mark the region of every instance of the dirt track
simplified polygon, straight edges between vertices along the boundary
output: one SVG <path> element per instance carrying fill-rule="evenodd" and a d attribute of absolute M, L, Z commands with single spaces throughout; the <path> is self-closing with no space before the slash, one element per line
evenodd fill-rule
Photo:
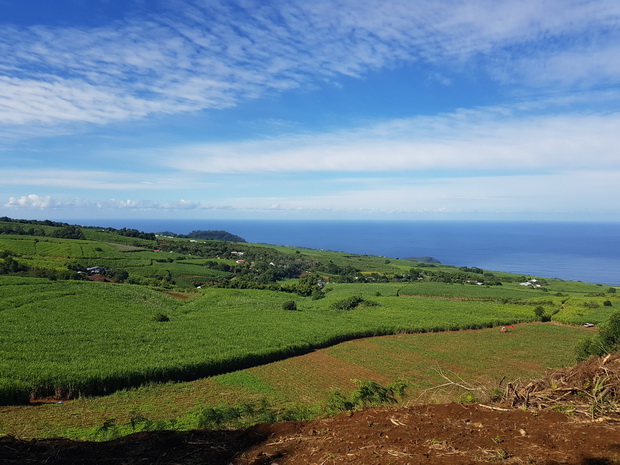
<path fill-rule="evenodd" d="M 440 465 L 489 463 L 512 464 L 535 464 L 606 465 L 620 463 L 620 422 L 590 422 L 549 411 L 538 412 L 519 409 L 500 410 L 479 405 L 441 404 L 396 409 L 376 408 L 316 421 L 258 425 L 245 430 L 216 432 L 198 431 L 184 433 L 172 432 L 141 433 L 106 443 L 89 443 L 64 440 L 44 440 L 22 441 L 6 438 L 0 438 L 0 464 L 44 463 L 49 464 L 185 464 L 235 465 L 370 464 L 425 464 Z"/>

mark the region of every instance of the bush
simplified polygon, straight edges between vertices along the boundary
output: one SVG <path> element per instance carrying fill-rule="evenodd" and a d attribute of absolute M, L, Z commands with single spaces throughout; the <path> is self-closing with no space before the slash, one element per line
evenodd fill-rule
<path fill-rule="evenodd" d="M 285 310 L 293 311 L 297 310 L 297 307 L 295 301 L 289 300 L 291 301 L 287 301 L 282 304 L 282 308 Z"/>
<path fill-rule="evenodd" d="M 542 322 L 547 322 L 551 320 L 551 316 L 545 314 L 545 309 L 541 306 L 537 306 L 533 311 L 537 318 Z"/>
<path fill-rule="evenodd" d="M 333 303 L 332 306 L 333 308 L 341 310 L 351 310 L 357 307 L 362 304 L 369 306 L 378 306 L 377 302 L 369 301 L 364 299 L 360 296 L 352 296 Z"/>
<path fill-rule="evenodd" d="M 600 325 L 598 335 L 581 340 L 577 348 L 577 357 L 578 361 L 586 360 L 590 355 L 600 356 L 618 351 L 620 351 L 620 312 L 615 312 L 610 317 L 608 321 Z"/>
<path fill-rule="evenodd" d="M 326 407 L 328 413 L 335 413 L 345 411 L 354 410 L 371 406 L 376 406 L 390 404 L 395 404 L 404 397 L 408 384 L 402 381 L 398 381 L 385 387 L 374 381 L 355 381 L 359 388 L 348 398 L 339 392 L 335 392 L 328 401 Z"/>
<path fill-rule="evenodd" d="M 170 321 L 170 318 L 166 315 L 161 313 L 157 313 L 154 317 L 154 321 L 159 322 L 166 322 Z"/>
<path fill-rule="evenodd" d="M 584 308 L 595 309 L 600 307 L 600 306 L 597 302 L 593 301 L 586 301 L 588 302 L 583 302 L 582 305 Z"/>

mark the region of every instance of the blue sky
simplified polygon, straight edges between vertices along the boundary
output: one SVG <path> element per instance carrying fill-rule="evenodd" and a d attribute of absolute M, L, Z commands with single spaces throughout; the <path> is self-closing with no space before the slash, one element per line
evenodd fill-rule
<path fill-rule="evenodd" d="M 570 0 L 456 0 L 417 2 L 398 0 L 54 0 L 0 0 L 0 215 L 21 218 L 79 219 L 124 218 L 425 219 L 620 220 L 620 3 L 616 0 L 582 1 Z"/>

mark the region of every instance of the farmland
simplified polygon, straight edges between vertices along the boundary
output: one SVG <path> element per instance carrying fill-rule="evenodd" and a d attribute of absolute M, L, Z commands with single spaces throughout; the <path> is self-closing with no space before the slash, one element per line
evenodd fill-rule
<path fill-rule="evenodd" d="M 304 355 L 251 368 L 189 382 L 155 384 L 136 389 L 122 390 L 107 396 L 65 401 L 64 405 L 46 404 L 33 408 L 29 406 L 0 407 L 0 415 L 5 419 L 2 428 L 6 434 L 38 437 L 58 435 L 79 438 L 96 439 L 98 428 L 112 418 L 117 425 L 129 425 L 133 418 L 146 418 L 154 422 L 165 422 L 175 419 L 178 427 L 188 428 L 197 427 L 195 415 L 208 406 L 232 406 L 264 402 L 274 406 L 316 409 L 336 391 L 347 393 L 355 389 L 355 380 L 366 379 L 385 384 L 401 379 L 410 383 L 410 398 L 422 397 L 424 401 L 453 400 L 467 391 L 453 387 L 436 390 L 432 388 L 445 382 L 440 372 L 452 377 L 458 376 L 484 389 L 497 387 L 504 376 L 514 379 L 538 376 L 547 370 L 572 363 L 574 356 L 572 347 L 587 331 L 582 328 L 534 323 L 517 326 L 513 333 L 503 334 L 495 328 L 483 330 L 400 335 L 350 341 Z"/>
<path fill-rule="evenodd" d="M 19 225 L 7 220 L 0 242 L 0 405 L 23 404 L 38 398 L 70 399 L 107 395 L 142 396 L 146 385 L 153 391 L 183 389 L 183 382 L 203 383 L 220 394 L 228 392 L 234 398 L 264 395 L 277 405 L 301 400 L 309 406 L 333 389 L 352 390 L 351 377 L 391 382 L 402 376 L 418 380 L 420 390 L 438 381 L 430 366 L 459 371 L 465 376 L 473 376 L 481 360 L 493 360 L 496 367 L 510 354 L 503 376 L 525 376 L 574 361 L 574 347 L 584 331 L 579 324 L 604 322 L 620 304 L 614 288 L 590 284 L 512 275 L 499 272 L 296 248 L 180 238 L 152 238 L 146 234 L 97 228 L 75 228 L 59 224 Z M 295 369 L 295 358 L 321 348 L 342 378 L 332 386 L 314 372 L 305 377 Z M 450 333 L 459 343 L 436 342 L 440 332 L 497 327 L 541 320 L 549 322 L 518 331 L 524 337 L 507 339 L 495 329 L 485 334 L 487 346 L 467 332 Z M 348 352 L 355 339 L 400 334 L 396 339 L 374 339 L 365 341 L 365 350 Z M 88 267 L 100 267 L 106 271 L 95 276 L 85 273 Z M 293 373 L 288 380 L 272 381 L 282 371 Z M 291 379 L 306 380 L 290 387 Z M 537 285 L 522 286 L 526 280 Z"/>

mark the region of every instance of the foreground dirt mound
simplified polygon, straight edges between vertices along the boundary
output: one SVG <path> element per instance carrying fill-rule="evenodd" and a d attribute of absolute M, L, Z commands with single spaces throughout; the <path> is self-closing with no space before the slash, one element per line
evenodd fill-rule
<path fill-rule="evenodd" d="M 376 408 L 316 421 L 258 425 L 242 431 L 203 432 L 197 431 L 184 433 L 170 432 L 141 433 L 105 443 L 76 442 L 58 439 L 23 441 L 7 438 L 0 439 L 0 464 L 44 463 L 49 464 L 208 464 L 214 465 L 313 464 L 428 464 L 437 465 L 491 463 L 516 464 L 556 464 L 587 465 L 620 463 L 620 427 L 617 423 L 581 421 L 553 411 L 525 411 L 521 409 L 498 410 L 496 406 L 443 404 L 394 409 Z"/>

